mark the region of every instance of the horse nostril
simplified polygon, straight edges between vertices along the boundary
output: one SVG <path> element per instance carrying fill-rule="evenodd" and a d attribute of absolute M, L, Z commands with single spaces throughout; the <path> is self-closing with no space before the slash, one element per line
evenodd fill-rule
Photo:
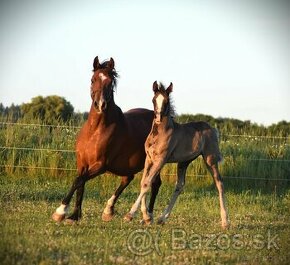
<path fill-rule="evenodd" d="M 103 112 L 106 108 L 107 104 L 104 100 L 101 105 L 101 109 Z"/>
<path fill-rule="evenodd" d="M 97 101 L 94 101 L 94 107 L 97 108 L 98 108 L 98 105 Z"/>

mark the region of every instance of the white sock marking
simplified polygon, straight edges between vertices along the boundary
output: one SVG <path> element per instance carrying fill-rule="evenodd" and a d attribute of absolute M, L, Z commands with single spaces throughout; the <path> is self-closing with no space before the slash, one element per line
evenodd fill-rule
<path fill-rule="evenodd" d="M 60 215 L 65 215 L 68 211 L 69 206 L 67 205 L 62 204 L 56 209 L 56 213 Z"/>
<path fill-rule="evenodd" d="M 111 208 L 113 205 L 113 203 L 116 197 L 117 196 L 113 195 L 112 196 L 107 202 L 107 204 L 104 210 L 105 215 L 106 214 L 110 214 L 112 213 L 112 209 Z"/>

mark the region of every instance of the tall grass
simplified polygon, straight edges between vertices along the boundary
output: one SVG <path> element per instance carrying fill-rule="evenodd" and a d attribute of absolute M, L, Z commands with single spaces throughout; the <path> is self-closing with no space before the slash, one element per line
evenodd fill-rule
<path fill-rule="evenodd" d="M 21 125 L 21 121 L 17 124 L 2 124 L 0 128 L 0 157 L 1 165 L 0 172 L 20 176 L 24 174 L 28 176 L 37 175 L 56 177 L 75 175 L 76 164 L 74 151 L 75 141 L 79 128 L 83 124 L 76 124 L 68 123 L 57 126 L 39 126 L 39 120 L 29 122 L 36 125 Z M 221 174 L 233 178 L 250 178 L 289 180 L 290 172 L 290 137 L 276 137 L 271 134 L 268 137 L 263 130 L 263 136 L 255 135 L 256 131 L 244 131 L 243 135 L 236 135 L 237 131 L 233 129 L 225 131 L 220 131 L 220 146 L 223 157 L 223 161 L 220 166 Z M 207 175 L 208 173 L 202 159 L 198 158 L 188 168 L 187 175 Z M 171 181 L 175 181 L 176 168 L 176 164 L 170 164 L 165 166 L 162 172 L 164 179 Z"/>

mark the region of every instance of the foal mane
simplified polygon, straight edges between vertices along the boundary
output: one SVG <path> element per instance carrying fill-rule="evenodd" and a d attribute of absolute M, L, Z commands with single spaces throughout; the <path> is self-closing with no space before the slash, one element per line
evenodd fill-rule
<path fill-rule="evenodd" d="M 166 89 L 163 83 L 160 82 L 159 89 L 159 91 L 163 94 L 168 96 L 168 101 L 169 115 L 173 118 L 175 118 L 176 114 L 175 108 L 171 94 L 169 94 L 169 97 L 166 91 Z"/>

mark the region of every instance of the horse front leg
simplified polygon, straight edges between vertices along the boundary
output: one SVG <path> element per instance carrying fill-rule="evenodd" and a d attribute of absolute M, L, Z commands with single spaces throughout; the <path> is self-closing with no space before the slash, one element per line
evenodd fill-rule
<path fill-rule="evenodd" d="M 97 162 L 91 166 L 87 172 L 75 178 L 70 190 L 65 198 L 63 199 L 61 204 L 56 210 L 52 216 L 52 219 L 57 222 L 60 222 L 64 220 L 68 212 L 70 202 L 75 192 L 76 191 L 77 191 L 77 195 L 74 210 L 72 214 L 66 219 L 68 223 L 72 223 L 79 220 L 81 217 L 81 208 L 83 197 L 84 189 L 86 181 L 94 177 L 103 173 L 104 169 L 101 163 Z"/>
<path fill-rule="evenodd" d="M 133 179 L 134 177 L 134 175 L 129 175 L 131 176 L 123 176 L 121 180 L 121 182 L 119 186 L 112 196 L 107 202 L 107 204 L 102 214 L 102 220 L 105 221 L 111 221 L 113 217 L 114 213 L 114 206 L 117 201 L 119 197 L 123 191 L 129 184 Z"/>
<path fill-rule="evenodd" d="M 83 176 L 79 176 L 77 177 L 76 177 L 72 185 L 70 190 L 65 198 L 63 199 L 61 204 L 52 215 L 52 219 L 57 222 L 60 222 L 64 220 L 68 212 L 69 206 L 69 204 L 75 191 L 80 187 L 83 185 L 83 179 L 82 181 Z"/>

